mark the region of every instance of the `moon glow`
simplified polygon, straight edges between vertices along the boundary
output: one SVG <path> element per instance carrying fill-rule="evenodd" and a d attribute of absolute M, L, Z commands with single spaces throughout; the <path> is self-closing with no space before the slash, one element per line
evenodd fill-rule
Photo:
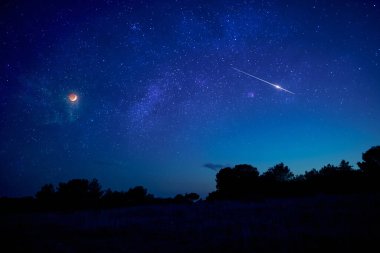
<path fill-rule="evenodd" d="M 77 101 L 78 99 L 78 95 L 74 93 L 70 93 L 68 96 L 69 101 L 73 103 Z"/>

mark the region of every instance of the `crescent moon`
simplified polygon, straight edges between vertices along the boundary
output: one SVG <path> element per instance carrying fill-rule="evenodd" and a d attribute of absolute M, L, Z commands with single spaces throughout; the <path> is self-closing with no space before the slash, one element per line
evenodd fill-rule
<path fill-rule="evenodd" d="M 78 95 L 74 93 L 70 93 L 68 96 L 69 101 L 72 102 L 76 102 L 78 99 Z"/>

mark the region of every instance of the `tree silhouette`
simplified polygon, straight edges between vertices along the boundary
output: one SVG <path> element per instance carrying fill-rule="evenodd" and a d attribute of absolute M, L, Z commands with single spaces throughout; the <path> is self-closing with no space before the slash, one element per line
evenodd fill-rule
<path fill-rule="evenodd" d="M 93 199 L 97 200 L 101 198 L 104 192 L 103 193 L 102 188 L 98 180 L 97 179 L 93 179 L 88 185 L 88 196 L 92 199 Z"/>
<path fill-rule="evenodd" d="M 304 190 L 310 193 L 343 193 L 347 193 L 355 191 L 353 188 L 355 183 L 359 183 L 360 179 L 356 177 L 357 173 L 349 163 L 343 159 L 338 166 L 330 164 L 325 165 L 318 171 L 314 169 L 308 172 L 305 172 L 304 178 L 305 178 Z"/>
<path fill-rule="evenodd" d="M 254 191 L 258 186 L 257 183 L 259 174 L 258 169 L 250 165 L 244 164 L 240 164 L 242 165 L 237 165 L 232 169 L 228 167 L 222 169 L 217 173 L 216 178 L 216 187 L 220 195 L 227 199 L 232 198 L 246 198 L 251 196 Z"/>
<path fill-rule="evenodd" d="M 126 196 L 126 192 L 112 191 L 111 189 L 107 189 L 101 199 L 102 201 L 103 206 L 108 207 L 119 207 L 128 205 L 127 199 Z"/>
<path fill-rule="evenodd" d="M 320 169 L 319 174 L 320 176 L 325 177 L 332 177 L 336 175 L 339 170 L 339 167 L 329 164 L 328 164 L 324 166 Z"/>
<path fill-rule="evenodd" d="M 105 192 L 102 198 L 102 202 L 103 206 L 110 207 L 117 207 L 137 205 L 143 204 L 152 203 L 154 199 L 154 195 L 148 193 L 147 189 L 142 186 L 135 186 L 137 187 L 130 188 L 127 192 L 123 191 L 113 191 L 109 189 Z"/>
<path fill-rule="evenodd" d="M 65 183 L 59 183 L 57 194 L 60 201 L 65 207 L 70 208 L 81 208 L 95 205 L 102 195 L 101 187 L 97 180 L 93 179 L 90 183 L 87 179 L 73 179 Z"/>
<path fill-rule="evenodd" d="M 366 174 L 368 175 L 379 176 L 380 174 L 380 146 L 375 146 L 366 151 L 366 152 L 362 154 L 362 158 L 363 162 L 359 162 L 358 165 L 361 170 Z"/>
<path fill-rule="evenodd" d="M 220 191 L 227 191 L 233 189 L 234 185 L 234 183 L 231 179 L 234 177 L 234 173 L 232 169 L 233 168 L 227 167 L 222 169 L 216 174 L 216 189 Z"/>
<path fill-rule="evenodd" d="M 279 182 L 283 182 L 290 181 L 292 178 L 293 180 L 294 175 L 287 166 L 286 167 L 283 163 L 279 163 L 273 167 L 269 168 L 261 177 L 264 179 L 271 181 Z"/>
<path fill-rule="evenodd" d="M 350 165 L 348 161 L 343 160 L 340 162 L 339 169 L 339 170 L 344 171 L 351 171 L 353 170 L 353 166 Z"/>
<path fill-rule="evenodd" d="M 127 198 L 129 202 L 131 202 L 135 204 L 140 203 L 145 203 L 146 201 L 147 200 L 153 196 L 146 193 L 148 192 L 147 189 L 142 186 L 137 186 L 133 188 L 130 188 L 126 194 L 126 198 Z"/>
<path fill-rule="evenodd" d="M 358 165 L 362 174 L 362 179 L 360 184 L 360 188 L 365 191 L 374 192 L 379 192 L 380 190 L 379 184 L 380 174 L 380 146 L 376 146 L 371 148 L 364 153 L 362 154 L 362 158 L 363 162 L 359 162 Z"/>
<path fill-rule="evenodd" d="M 41 190 L 36 193 L 36 199 L 42 202 L 47 202 L 54 201 L 56 196 L 55 197 L 56 193 L 54 186 L 51 184 L 47 184 L 43 186 L 42 186 Z"/>
<path fill-rule="evenodd" d="M 319 191 L 323 192 L 324 193 L 336 193 L 338 184 L 338 181 L 340 185 L 344 182 L 339 182 L 340 176 L 340 174 L 339 167 L 329 164 L 326 165 L 320 169 L 319 174 L 319 182 L 318 180 L 319 186 Z"/>
<path fill-rule="evenodd" d="M 305 172 L 304 176 L 305 180 L 310 181 L 316 180 L 318 178 L 319 174 L 319 173 L 314 167 L 312 170 L 308 171 Z"/>
<path fill-rule="evenodd" d="M 289 168 L 282 163 L 280 163 L 270 168 L 260 176 L 261 186 L 260 191 L 262 195 L 267 196 L 282 196 L 289 195 L 291 190 L 290 187 L 291 187 L 290 182 L 294 177 L 293 173 L 291 172 Z"/>
<path fill-rule="evenodd" d="M 62 203 L 59 199 L 58 194 L 55 187 L 51 184 L 46 184 L 41 187 L 40 191 L 37 192 L 35 196 L 36 196 L 37 203 L 39 204 L 42 209 L 46 209 L 53 210 L 58 208 L 63 205 L 62 204 Z"/>

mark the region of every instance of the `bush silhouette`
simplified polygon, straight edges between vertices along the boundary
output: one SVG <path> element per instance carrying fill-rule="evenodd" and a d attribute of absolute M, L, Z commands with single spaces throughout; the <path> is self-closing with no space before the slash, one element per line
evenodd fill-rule
<path fill-rule="evenodd" d="M 200 196 L 196 193 L 188 193 L 184 195 L 181 194 L 177 194 L 174 198 L 174 203 L 192 203 L 200 198 Z"/>
<path fill-rule="evenodd" d="M 193 202 L 198 200 L 200 198 L 199 194 L 195 193 L 187 193 L 186 195 L 185 193 L 185 198 Z"/>

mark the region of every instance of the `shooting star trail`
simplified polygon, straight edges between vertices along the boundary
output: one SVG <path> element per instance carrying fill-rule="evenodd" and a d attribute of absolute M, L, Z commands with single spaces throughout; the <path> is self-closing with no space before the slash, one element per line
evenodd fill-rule
<path fill-rule="evenodd" d="M 272 83 L 271 83 L 267 81 L 252 75 L 248 73 L 234 67 L 231 68 L 246 75 L 254 78 L 258 80 L 268 84 L 276 88 L 277 89 L 282 90 L 291 94 L 295 95 L 296 94 L 284 88 L 279 85 Z"/>

